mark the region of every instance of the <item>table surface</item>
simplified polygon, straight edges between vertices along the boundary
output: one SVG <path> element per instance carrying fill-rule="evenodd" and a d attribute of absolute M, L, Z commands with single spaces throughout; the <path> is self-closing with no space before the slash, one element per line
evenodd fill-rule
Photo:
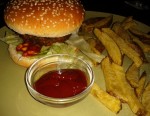
<path fill-rule="evenodd" d="M 145 6 L 146 4 L 149 8 L 149 9 L 142 10 L 138 9 L 135 8 L 130 6 L 125 3 L 125 0 L 103 0 L 105 1 L 97 0 L 81 0 L 83 5 L 85 9 L 85 10 L 90 11 L 97 11 L 111 13 L 124 16 L 133 16 L 134 19 L 139 21 L 149 26 L 150 26 L 150 2 L 149 0 L 142 0 L 145 1 Z M 0 27 L 4 26 L 5 24 L 3 18 L 3 13 L 5 5 L 5 3 L 9 0 L 0 0 Z M 132 1 L 134 0 L 129 0 Z"/>

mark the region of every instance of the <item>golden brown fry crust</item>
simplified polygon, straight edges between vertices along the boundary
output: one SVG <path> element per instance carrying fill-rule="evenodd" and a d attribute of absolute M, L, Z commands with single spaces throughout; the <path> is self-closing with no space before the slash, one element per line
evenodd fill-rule
<path fill-rule="evenodd" d="M 110 95 L 106 92 L 101 89 L 95 82 L 92 88 L 91 93 L 94 97 L 95 97 L 104 105 L 113 112 L 116 113 L 118 113 L 121 109 L 121 103 L 119 99 L 115 98 L 115 97 Z"/>
<path fill-rule="evenodd" d="M 119 48 L 112 38 L 110 37 L 105 33 L 96 28 L 94 29 L 94 33 L 96 36 L 102 43 L 105 47 L 109 55 L 112 59 L 113 61 L 119 65 L 123 64 L 122 63 L 122 56 L 121 52 Z"/>
<path fill-rule="evenodd" d="M 140 69 L 141 68 L 137 67 L 133 62 L 129 67 L 127 71 L 126 72 L 126 78 L 130 84 L 133 88 L 137 88 L 139 85 L 139 79 L 140 73 Z"/>
<path fill-rule="evenodd" d="M 143 62 L 141 58 L 139 53 L 138 53 L 127 44 L 129 43 L 127 43 L 119 36 L 113 31 L 109 28 L 103 28 L 102 31 L 109 35 L 116 43 L 119 47 L 123 53 L 131 59 L 132 59 L 134 63 L 135 63 L 137 67 L 140 67 L 141 66 Z"/>

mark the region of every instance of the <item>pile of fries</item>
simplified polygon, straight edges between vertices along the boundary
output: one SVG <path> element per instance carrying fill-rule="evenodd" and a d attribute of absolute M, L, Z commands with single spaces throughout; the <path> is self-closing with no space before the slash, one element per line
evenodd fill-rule
<path fill-rule="evenodd" d="M 109 16 L 104 18 L 98 22 L 92 22 L 94 23 L 88 25 L 84 24 L 81 28 L 80 32 L 86 33 L 87 35 L 87 32 L 90 36 L 89 38 L 85 37 L 90 46 L 95 50 L 95 53 L 102 54 L 102 53 L 104 49 L 108 52 L 106 56 L 102 61 L 100 65 L 103 72 L 104 78 L 105 79 L 106 91 L 102 90 L 99 86 L 99 85 L 95 83 L 92 88 L 91 93 L 99 101 L 103 104 L 114 113 L 118 113 L 121 109 L 122 103 L 126 103 L 129 106 L 133 113 L 139 116 L 150 116 L 150 82 L 147 82 L 147 78 L 148 76 L 146 72 L 147 71 L 143 71 L 141 75 L 140 72 L 141 66 L 148 62 L 145 56 L 146 53 L 150 52 L 150 35 L 146 33 L 145 33 L 138 29 L 138 23 L 134 21 L 132 16 L 128 17 L 127 17 L 122 21 L 112 22 L 113 16 Z M 132 63 L 127 69 L 126 71 L 124 67 L 123 68 L 124 57 L 128 57 L 132 62 Z M 100 47 L 102 43 L 103 50 L 99 50 L 96 46 L 98 40 L 101 44 L 99 44 L 99 49 Z"/>

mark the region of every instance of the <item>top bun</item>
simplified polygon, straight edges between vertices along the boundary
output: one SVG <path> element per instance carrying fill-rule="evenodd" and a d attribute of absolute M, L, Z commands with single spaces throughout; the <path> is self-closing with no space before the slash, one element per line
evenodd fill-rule
<path fill-rule="evenodd" d="M 61 37 L 72 33 L 78 30 L 82 23 L 84 19 L 84 9 L 82 5 L 79 0 L 10 0 L 7 5 L 5 9 L 4 15 L 4 19 L 8 27 L 21 34 L 27 34 L 36 36 L 41 37 Z"/>

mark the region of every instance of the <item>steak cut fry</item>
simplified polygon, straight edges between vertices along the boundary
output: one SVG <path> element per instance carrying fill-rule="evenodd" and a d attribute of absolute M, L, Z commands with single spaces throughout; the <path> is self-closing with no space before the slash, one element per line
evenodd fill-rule
<path fill-rule="evenodd" d="M 125 30 L 121 24 L 120 22 L 117 22 L 113 24 L 112 30 L 123 39 L 126 43 L 126 45 L 127 43 L 129 47 L 130 47 L 138 53 L 143 61 L 143 62 L 147 62 L 147 59 L 146 59 L 143 51 L 141 47 L 141 45 L 140 47 L 138 43 L 137 45 L 137 43 L 133 41 L 133 35 L 128 32 L 128 30 Z M 143 47 L 146 48 L 146 46 Z"/>
<path fill-rule="evenodd" d="M 110 36 L 116 43 L 124 54 L 128 56 L 132 61 L 133 59 L 133 62 L 137 65 L 135 66 L 140 67 L 141 66 L 143 62 L 141 58 L 139 53 L 138 53 L 133 49 L 119 36 L 113 31 L 109 28 L 102 28 L 102 31 Z"/>
<path fill-rule="evenodd" d="M 115 22 L 112 27 L 112 30 L 117 34 L 123 39 L 125 40 L 123 41 L 130 42 L 132 41 L 130 36 L 127 31 L 127 30 L 124 29 L 120 22 Z"/>
<path fill-rule="evenodd" d="M 121 23 L 122 27 L 126 30 L 132 27 L 137 26 L 137 23 L 133 20 L 133 16 L 129 16 L 125 18 Z"/>
<path fill-rule="evenodd" d="M 111 90 L 114 94 L 115 92 L 117 93 L 121 93 L 117 95 L 119 96 L 122 95 L 123 97 L 127 99 L 127 103 L 132 111 L 134 113 L 138 115 L 145 115 L 145 111 L 143 106 L 140 102 L 138 98 L 136 96 L 134 90 L 127 81 L 125 76 L 125 72 L 123 67 L 112 62 L 112 64 L 110 61 L 108 57 L 107 56 L 104 60 L 103 58 L 102 65 L 102 69 L 104 73 L 104 76 L 106 80 L 106 86 L 108 89 L 108 84 L 113 85 L 111 89 Z M 110 71 L 112 72 L 109 72 Z"/>
<path fill-rule="evenodd" d="M 142 103 L 147 112 L 146 116 L 150 116 L 150 82 L 149 82 L 145 89 L 143 93 L 142 99 Z"/>
<path fill-rule="evenodd" d="M 145 33 L 140 30 L 136 28 L 131 27 L 130 29 L 129 27 L 129 31 L 134 35 L 142 39 L 146 39 L 150 40 L 150 35 L 146 33 Z"/>
<path fill-rule="evenodd" d="M 106 86 L 106 91 L 110 94 L 116 97 L 122 101 L 123 102 L 127 102 L 128 100 L 126 96 L 126 91 L 123 89 L 122 84 L 119 83 L 121 82 L 116 80 L 116 75 L 111 66 L 111 63 L 109 57 L 107 57 L 103 59 L 101 63 L 102 70 L 104 75 Z"/>
<path fill-rule="evenodd" d="M 112 38 L 110 37 L 105 33 L 96 28 L 94 29 L 94 33 L 96 36 L 102 43 L 105 47 L 109 55 L 112 59 L 113 61 L 119 65 L 123 64 L 122 63 L 122 56 L 121 52 L 119 48 Z"/>
<path fill-rule="evenodd" d="M 109 15 L 111 16 L 103 17 L 95 17 L 87 19 L 83 22 L 80 28 L 79 32 L 82 33 L 80 32 L 85 33 L 92 33 L 94 28 L 99 28 L 100 29 L 106 27 L 110 27 L 110 26 L 112 23 L 113 19 L 113 15 Z"/>
<path fill-rule="evenodd" d="M 145 84 L 146 80 L 146 76 L 147 76 L 145 71 L 144 71 L 141 76 L 139 80 L 139 85 L 135 90 L 135 92 L 138 98 L 140 99 L 144 91 Z"/>
<path fill-rule="evenodd" d="M 109 27 L 111 24 L 113 20 L 113 15 L 109 15 L 111 16 L 108 16 L 102 19 L 102 20 L 95 23 L 94 22 L 94 27 L 98 28 Z"/>
<path fill-rule="evenodd" d="M 137 88 L 139 85 L 140 69 L 140 68 L 135 65 L 135 63 L 132 63 L 129 67 L 126 72 L 126 78 L 130 84 L 133 88 Z"/>
<path fill-rule="evenodd" d="M 122 88 L 122 90 L 123 88 L 126 94 L 127 99 L 128 99 L 127 103 L 132 111 L 137 115 L 143 116 L 144 114 L 145 116 L 145 111 L 143 106 L 140 102 L 138 98 L 137 98 L 133 89 L 127 81 L 126 82 L 125 73 L 123 67 L 118 65 L 114 63 L 112 63 L 112 68 L 114 71 L 116 75 L 116 82 L 117 80 L 119 84 L 123 86 L 121 86 Z"/>
<path fill-rule="evenodd" d="M 98 101 L 99 101 L 104 105 L 110 110 L 115 113 L 118 113 L 121 109 L 121 101 L 113 96 L 109 95 L 108 93 L 104 91 L 103 91 L 95 82 L 92 88 L 91 93 L 94 97 L 96 97 Z"/>
<path fill-rule="evenodd" d="M 143 52 L 148 53 L 146 52 L 150 52 L 150 45 L 142 42 L 139 38 L 131 34 L 131 36 L 134 42 L 138 44 L 141 48 L 143 51 Z"/>

